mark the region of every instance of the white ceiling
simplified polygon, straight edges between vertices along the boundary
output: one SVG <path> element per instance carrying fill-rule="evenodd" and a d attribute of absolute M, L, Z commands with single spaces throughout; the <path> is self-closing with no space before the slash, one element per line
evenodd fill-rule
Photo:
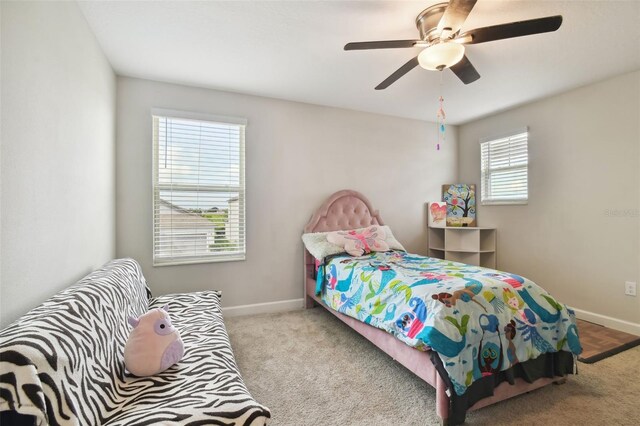
<path fill-rule="evenodd" d="M 355 41 L 418 38 L 414 20 L 419 11 L 439 1 L 301 1 L 173 1 L 133 2 L 100 1 L 80 2 L 80 6 L 111 64 L 119 75 L 164 81 L 425 120 L 434 121 L 440 84 L 440 73 L 416 68 L 386 90 L 375 91 L 374 87 L 418 52 L 418 48 L 344 52 L 344 43 Z M 466 87 L 448 70 L 443 75 L 443 92 L 449 124 L 458 124 L 526 102 L 640 68 L 640 1 L 511 1 L 479 0 L 464 26 L 462 31 L 489 25 L 559 14 L 565 18 L 558 32 L 469 46 L 466 54 L 483 77 Z"/>

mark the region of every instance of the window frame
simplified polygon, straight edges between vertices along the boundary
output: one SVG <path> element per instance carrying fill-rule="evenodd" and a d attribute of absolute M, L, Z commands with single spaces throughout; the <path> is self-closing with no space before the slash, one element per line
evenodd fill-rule
<path fill-rule="evenodd" d="M 160 108 L 151 108 L 152 148 L 152 198 L 151 202 L 152 208 L 152 254 L 153 266 L 167 266 L 223 262 L 242 261 L 246 260 L 247 229 L 246 206 L 246 129 L 248 122 L 247 118 L 182 111 Z M 185 190 L 195 188 L 204 188 L 208 191 L 215 192 L 237 192 L 242 201 L 239 205 L 243 224 L 241 231 L 243 234 L 241 250 L 228 254 L 223 252 L 214 254 L 174 257 L 169 257 L 165 260 L 160 260 L 156 254 L 156 239 L 159 225 L 156 220 L 156 199 L 160 199 L 159 192 L 178 188 L 178 190 Z M 192 187 L 187 185 L 163 184 L 159 183 L 159 139 L 156 134 L 155 123 L 155 117 L 164 118 L 171 118 L 205 122 L 210 122 L 228 125 L 237 125 L 239 129 L 239 185 L 196 185 Z"/>
<path fill-rule="evenodd" d="M 529 201 L 529 169 L 531 162 L 529 152 L 529 128 L 525 127 L 506 132 L 480 139 L 480 180 L 481 186 L 480 191 L 481 205 L 485 205 L 489 206 L 496 205 L 527 205 Z M 483 157 L 482 153 L 484 145 L 506 139 L 512 138 L 523 133 L 526 133 L 525 142 L 527 157 L 526 164 L 522 165 L 504 167 L 498 170 L 504 171 L 509 169 L 513 170 L 524 169 L 526 173 L 526 198 L 513 199 L 489 198 L 485 198 L 486 190 L 486 185 L 489 181 L 492 173 L 496 172 L 496 169 L 488 169 L 489 177 L 486 176 L 487 171 L 483 170 Z"/>

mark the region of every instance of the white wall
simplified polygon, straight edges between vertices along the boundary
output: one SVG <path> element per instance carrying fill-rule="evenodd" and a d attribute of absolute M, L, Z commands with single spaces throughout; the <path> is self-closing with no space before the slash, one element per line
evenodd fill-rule
<path fill-rule="evenodd" d="M 548 290 L 560 300 L 578 309 L 633 323 L 636 331 L 640 331 L 640 297 L 624 296 L 624 281 L 640 281 L 640 72 L 633 72 L 462 125 L 459 129 L 459 181 L 480 184 L 479 139 L 529 125 L 529 204 L 522 206 L 478 206 L 479 225 L 498 227 L 498 268 L 527 276 Z"/>
<path fill-rule="evenodd" d="M 115 252 L 115 76 L 75 2 L 3 2 L 1 6 L 1 141 L 1 243 L 0 326 L 4 326 L 47 298 L 113 257 Z"/>
<path fill-rule="evenodd" d="M 435 150 L 436 126 L 431 123 L 258 97 L 127 78 L 118 78 L 117 109 L 117 255 L 134 257 L 139 260 L 154 294 L 211 289 L 223 289 L 223 305 L 231 306 L 296 299 L 303 296 L 301 232 L 312 213 L 333 192 L 345 188 L 358 190 L 368 196 L 401 241 L 413 252 L 426 253 L 425 202 L 440 198 L 440 184 L 453 181 L 456 175 L 456 127 L 449 128 L 449 140 L 440 153 Z M 246 143 L 247 261 L 179 266 L 152 267 L 152 128 L 150 111 L 154 107 L 247 118 Z"/>

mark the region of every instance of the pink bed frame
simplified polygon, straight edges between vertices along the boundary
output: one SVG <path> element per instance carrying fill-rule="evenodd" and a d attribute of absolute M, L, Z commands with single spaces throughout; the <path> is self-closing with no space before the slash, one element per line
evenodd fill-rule
<path fill-rule="evenodd" d="M 319 304 L 405 367 L 436 389 L 436 412 L 442 424 L 446 426 L 449 410 L 449 398 L 445 383 L 438 373 L 430 358 L 430 352 L 417 350 L 405 344 L 390 334 L 327 307 L 315 293 L 315 260 L 306 249 L 304 258 L 305 268 L 305 306 L 309 309 Z M 384 225 L 378 211 L 373 209 L 368 199 L 360 193 L 350 190 L 343 190 L 332 194 L 314 214 L 303 230 L 307 233 L 354 229 L 374 225 Z M 494 395 L 480 400 L 467 411 L 472 411 L 553 383 L 565 383 L 566 376 L 553 378 L 542 378 L 530 383 L 517 377 L 514 386 L 505 381 L 495 388 Z"/>

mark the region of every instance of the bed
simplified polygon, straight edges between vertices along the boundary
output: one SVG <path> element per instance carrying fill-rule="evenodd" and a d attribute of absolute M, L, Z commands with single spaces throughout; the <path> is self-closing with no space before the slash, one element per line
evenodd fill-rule
<path fill-rule="evenodd" d="M 370 325 L 370 321 L 346 315 L 330 307 L 331 303 L 317 292 L 317 281 L 318 261 L 305 249 L 304 259 L 305 283 L 305 307 L 322 306 L 347 325 L 366 338 L 398 362 L 436 389 L 436 412 L 442 424 L 459 424 L 464 422 L 466 413 L 550 384 L 561 384 L 566 382 L 567 374 L 575 373 L 575 355 L 566 350 L 559 350 L 564 342 L 559 343 L 557 352 L 540 354 L 537 358 L 520 362 L 503 371 L 499 371 L 476 378 L 463 389 L 459 388 L 443 361 L 446 357 L 427 346 L 415 348 L 398 339 L 398 337 L 380 328 Z M 384 224 L 378 212 L 364 195 L 352 190 L 342 190 L 330 196 L 312 216 L 304 229 L 305 234 L 322 232 L 350 230 Z M 574 324 L 574 348 L 580 348 Z M 423 258 L 431 262 L 442 262 L 435 259 Z M 351 262 L 339 258 L 334 261 Z M 366 259 L 370 263 L 379 259 Z M 456 267 L 470 266 L 457 264 Z M 410 255 L 396 254 L 400 257 Z"/>

